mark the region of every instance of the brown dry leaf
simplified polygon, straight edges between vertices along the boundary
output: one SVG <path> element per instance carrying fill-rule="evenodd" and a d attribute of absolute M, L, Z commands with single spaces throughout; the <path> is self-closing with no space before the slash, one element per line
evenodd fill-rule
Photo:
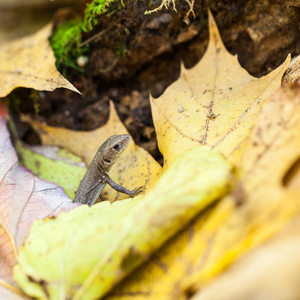
<path fill-rule="evenodd" d="M 73 204 L 60 187 L 52 183 L 44 181 L 36 177 L 30 172 L 19 165 L 17 156 L 11 143 L 9 134 L 6 126 L 8 115 L 3 103 L 0 103 L 0 254 L 1 258 L 0 263 L 0 280 L 13 284 L 12 273 L 12 269 L 16 262 L 17 258 L 17 250 L 24 241 L 34 220 L 57 215 L 62 211 L 68 211 L 80 205 Z"/>
<path fill-rule="evenodd" d="M 79 156 L 89 165 L 100 145 L 110 136 L 118 134 L 129 134 L 119 118 L 112 102 L 110 104 L 110 116 L 107 124 L 93 131 L 75 131 L 67 129 L 47 126 L 39 122 L 24 118 L 30 122 L 39 135 L 44 145 L 57 145 L 67 149 Z M 148 152 L 136 145 L 132 141 L 126 150 L 114 165 L 110 173 L 112 179 L 119 184 L 129 189 L 133 189 L 140 186 L 146 186 L 147 188 L 155 182 L 161 170 L 160 166 L 152 157 Z M 100 199 L 113 201 L 128 198 L 128 196 L 120 193 L 107 186 L 103 191 Z"/>
<path fill-rule="evenodd" d="M 169 164 L 180 154 L 186 150 L 203 145 L 217 149 L 229 158 L 248 135 L 255 121 L 256 116 L 265 100 L 280 86 L 282 76 L 290 62 L 290 55 L 282 65 L 267 75 L 260 78 L 251 77 L 247 71 L 240 66 L 236 56 L 232 56 L 226 49 L 222 42 L 216 25 L 210 12 L 209 14 L 209 44 L 206 52 L 198 64 L 190 70 L 185 69 L 182 65 L 180 78 L 165 90 L 163 95 L 156 99 L 151 98 L 151 106 L 158 142 L 159 148 L 164 157 L 165 162 Z"/>
<path fill-rule="evenodd" d="M 22 87 L 33 88 L 37 90 L 42 90 L 51 91 L 60 87 L 67 88 L 73 91 L 81 93 L 58 72 L 55 66 L 55 58 L 48 40 L 52 30 L 52 25 L 51 23 L 46 26 L 34 34 L 20 39 L 5 43 L 1 43 L 0 48 L 0 84 L 1 88 L 0 93 L 0 97 L 4 97 L 10 93 L 15 87 Z"/>

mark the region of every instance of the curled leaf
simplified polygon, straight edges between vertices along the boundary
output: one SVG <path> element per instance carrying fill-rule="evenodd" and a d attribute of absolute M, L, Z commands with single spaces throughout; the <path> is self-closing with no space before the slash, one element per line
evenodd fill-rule
<path fill-rule="evenodd" d="M 205 148 L 196 148 L 183 154 L 161 177 L 153 189 L 147 195 L 112 203 L 102 202 L 91 207 L 83 206 L 66 214 L 62 214 L 55 220 L 38 221 L 33 226 L 26 242 L 20 250 L 18 259 L 19 263 L 15 269 L 15 277 L 22 289 L 32 296 L 39 297 L 48 295 L 52 299 L 62 298 L 83 299 L 95 299 L 100 297 L 125 276 L 144 261 L 169 238 L 201 210 L 221 196 L 228 190 L 231 177 L 231 165 L 218 153 Z M 46 286 L 41 283 L 47 282 Z"/>

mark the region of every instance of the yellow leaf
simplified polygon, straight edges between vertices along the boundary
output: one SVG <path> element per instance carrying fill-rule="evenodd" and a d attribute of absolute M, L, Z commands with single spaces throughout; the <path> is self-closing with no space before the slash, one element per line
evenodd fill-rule
<path fill-rule="evenodd" d="M 213 151 L 205 147 L 200 147 L 183 153 L 161 177 L 153 189 L 147 195 L 112 203 L 102 202 L 90 207 L 84 205 L 67 213 L 61 213 L 58 218 L 38 221 L 32 226 L 31 231 L 24 245 L 19 251 L 18 264 L 14 270 L 14 276 L 18 283 L 27 294 L 37 297 L 47 297 L 51 299 L 97 299 L 102 296 L 115 284 L 144 261 L 169 238 L 201 210 L 228 191 L 231 174 L 231 166 L 217 151 Z"/>
<path fill-rule="evenodd" d="M 299 286 L 300 261 L 299 256 L 300 249 L 299 230 L 300 228 L 299 223 L 300 219 L 299 216 L 289 224 L 274 238 L 243 257 L 228 270 L 208 286 L 193 297 L 192 300 L 215 300 L 220 299 L 224 300 L 241 299 L 299 299 L 300 295 Z"/>
<path fill-rule="evenodd" d="M 240 180 L 237 184 L 234 193 L 200 216 L 159 251 L 154 260 L 146 264 L 128 278 L 111 293 L 107 299 L 131 299 L 132 295 L 137 295 L 134 299 L 186 299 L 186 294 L 192 293 L 207 284 L 220 272 L 242 254 L 259 244 L 282 228 L 293 216 L 299 213 L 300 207 L 296 200 L 300 196 L 293 190 L 297 186 L 294 179 L 289 182 L 291 193 L 287 193 L 287 187 L 282 186 L 284 175 L 299 157 L 300 141 L 300 113 L 299 96 L 290 91 L 280 92 L 292 95 L 278 95 L 261 106 L 265 98 L 264 94 L 280 86 L 281 76 L 287 66 L 288 60 L 279 68 L 263 78 L 257 79 L 253 78 L 234 64 L 235 58 L 228 54 L 223 53 L 224 47 L 220 43 L 214 22 L 210 20 L 211 38 L 208 51 L 212 51 L 210 62 L 200 61 L 199 65 L 205 66 L 205 74 L 192 76 L 191 83 L 185 78 L 195 70 L 184 71 L 180 79 L 182 84 L 188 85 L 193 97 L 185 103 L 178 101 L 184 98 L 177 80 L 166 92 L 171 94 L 171 89 L 176 88 L 173 92 L 174 102 L 177 106 L 173 108 L 171 102 L 167 104 L 168 98 L 152 100 L 155 124 L 161 149 L 165 154 L 166 163 L 170 163 L 178 154 L 199 144 L 205 135 L 205 122 L 207 115 L 196 116 L 194 99 L 198 97 L 198 86 L 209 77 L 216 82 L 218 78 L 223 78 L 233 90 L 238 89 L 241 97 L 235 99 L 218 94 L 218 86 L 213 84 L 209 98 L 213 100 L 213 111 L 219 117 L 209 120 L 209 130 L 206 137 L 206 144 L 213 148 L 218 149 L 234 162 Z M 253 81 L 252 90 L 246 90 L 252 99 L 242 96 L 244 84 Z M 221 71 L 223 62 L 219 60 L 220 56 L 228 62 L 228 70 L 232 67 L 235 71 Z M 205 97 L 198 102 L 199 112 L 212 102 L 206 102 Z M 189 136 L 196 137 L 197 130 L 201 139 L 193 141 Z M 236 78 L 235 82 L 228 82 L 231 78 Z M 214 111 L 218 107 L 222 107 L 221 111 Z M 257 107 L 263 107 L 260 114 Z M 265 87 L 261 87 L 261 82 L 265 82 Z M 195 114 L 187 115 L 191 110 Z M 162 116 L 169 114 L 168 119 Z M 203 59 L 207 59 L 207 52 Z M 240 74 L 237 78 L 234 73 Z M 223 83 L 218 81 L 221 87 Z M 211 72 L 219 76 L 214 76 Z M 223 91 L 227 89 L 223 86 Z"/>
<path fill-rule="evenodd" d="M 226 157 L 230 157 L 243 141 L 248 134 L 264 101 L 280 86 L 282 76 L 289 64 L 290 55 L 282 65 L 272 72 L 260 78 L 251 77 L 239 64 L 236 56 L 229 54 L 222 42 L 216 25 L 210 12 L 209 14 L 209 43 L 206 53 L 198 64 L 190 70 L 185 69 L 182 65 L 180 78 L 165 90 L 163 95 L 157 99 L 151 98 L 151 105 L 154 123 L 157 135 L 159 148 L 164 157 L 165 163 L 170 164 L 180 154 L 186 150 L 202 145 L 206 145 L 222 152 Z"/>
<path fill-rule="evenodd" d="M 52 27 L 51 23 L 32 35 L 0 45 L 0 84 L 1 88 L 0 93 L 0 97 L 4 97 L 10 93 L 15 87 L 22 87 L 33 88 L 37 90 L 41 90 L 52 91 L 57 88 L 62 87 L 67 88 L 73 91 L 80 93 L 77 89 L 58 72 L 55 66 L 55 58 L 49 43 L 48 39 L 51 33 Z"/>
<path fill-rule="evenodd" d="M 139 269 L 139 273 L 131 276 L 122 283 L 117 290 L 118 299 L 123 295 L 122 299 L 130 299 L 129 295 L 133 293 L 140 293 L 138 299 L 145 299 L 150 297 L 164 299 L 174 299 L 174 293 L 177 299 L 184 299 L 186 288 L 188 294 L 203 288 L 212 281 L 214 277 L 238 258 L 276 233 L 300 213 L 300 193 L 299 186 L 294 185 L 294 177 L 290 177 L 290 170 L 299 165 L 300 133 L 300 89 L 291 89 L 287 88 L 280 90 L 265 103 L 250 136 L 241 151 L 240 164 L 242 170 L 241 179 L 232 195 L 227 197 L 220 202 L 218 206 L 202 215 L 183 232 L 169 242 L 157 255 L 157 260 L 160 265 L 166 266 L 165 273 L 159 267 L 148 264 Z M 113 295 L 107 299 L 114 299 Z"/>
<path fill-rule="evenodd" d="M 210 43 L 206 54 L 195 70 L 183 70 L 181 78 L 166 91 L 164 101 L 151 99 L 155 124 L 161 149 L 166 163 L 169 167 L 146 196 L 114 203 L 101 203 L 91 208 L 83 206 L 67 214 L 61 214 L 58 219 L 37 222 L 33 227 L 30 235 L 19 255 L 19 264 L 15 269 L 15 278 L 23 289 L 32 296 L 45 297 L 49 294 L 53 298 L 93 299 L 102 296 L 132 270 L 144 261 L 169 238 L 211 202 L 225 193 L 230 179 L 229 164 L 213 150 L 198 145 L 203 145 L 220 150 L 226 156 L 236 163 L 240 180 L 233 194 L 205 212 L 184 231 L 170 241 L 151 262 L 142 267 L 118 288 L 116 297 L 130 298 L 135 294 L 137 298 L 172 299 L 186 299 L 184 288 L 188 293 L 205 286 L 219 273 L 241 255 L 263 241 L 284 226 L 299 210 L 300 204 L 294 203 L 295 191 L 288 191 L 280 185 L 290 165 L 295 162 L 296 152 L 285 152 L 286 145 L 254 139 L 263 131 L 277 141 L 282 139 L 294 149 L 299 149 L 299 136 L 286 129 L 290 125 L 286 123 L 275 133 L 277 126 L 263 126 L 266 112 L 262 111 L 262 120 L 257 121 L 249 140 L 245 142 L 250 133 L 263 102 L 278 86 L 289 59 L 279 68 L 263 78 L 255 79 L 241 69 L 236 59 L 225 51 L 214 22 L 210 20 Z M 274 114 L 271 120 L 276 123 L 286 112 L 269 108 Z M 249 153 L 258 141 L 257 156 L 248 158 Z M 73 137 L 68 130 L 64 132 L 62 140 Z M 79 134 L 80 145 L 88 142 Z M 283 162 L 272 163 L 278 157 L 283 157 Z M 299 126 L 291 123 L 291 127 L 297 127 L 295 132 L 300 132 Z M 71 150 L 75 150 L 77 144 L 73 144 Z M 126 160 L 132 163 L 132 157 Z M 268 183 L 262 186 L 264 179 Z"/>
<path fill-rule="evenodd" d="M 31 123 L 41 138 L 43 144 L 48 145 L 61 146 L 71 151 L 75 154 L 83 158 L 87 165 L 89 165 L 98 149 L 104 141 L 112 135 L 121 134 L 129 134 L 119 118 L 112 102 L 110 104 L 110 116 L 107 124 L 93 131 L 77 131 L 61 128 L 50 127 L 36 121 L 25 119 Z M 114 181 L 128 189 L 133 189 L 140 186 L 146 186 L 147 188 L 156 181 L 161 169 L 160 165 L 154 160 L 150 154 L 140 147 L 131 142 L 126 150 L 115 164 L 110 172 L 110 176 Z M 113 201 L 128 198 L 126 194 L 120 194 L 107 185 L 101 195 L 101 199 Z"/>

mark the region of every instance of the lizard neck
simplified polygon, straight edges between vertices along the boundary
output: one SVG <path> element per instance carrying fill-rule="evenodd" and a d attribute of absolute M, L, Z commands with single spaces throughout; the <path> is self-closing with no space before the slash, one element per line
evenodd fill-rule
<path fill-rule="evenodd" d="M 100 159 L 95 160 L 95 164 L 97 168 L 101 173 L 108 174 L 108 173 L 110 169 L 108 171 L 106 167 L 105 169 L 105 166 L 104 166 L 102 158 L 100 156 Z"/>

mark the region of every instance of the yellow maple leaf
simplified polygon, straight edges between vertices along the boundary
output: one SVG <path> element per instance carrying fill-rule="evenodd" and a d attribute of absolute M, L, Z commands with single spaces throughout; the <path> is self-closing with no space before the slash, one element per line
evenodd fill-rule
<path fill-rule="evenodd" d="M 10 93 L 15 87 L 22 87 L 33 88 L 37 90 L 41 90 L 52 91 L 57 88 L 62 87 L 67 88 L 73 91 L 80 93 L 75 87 L 58 72 L 55 66 L 55 58 L 48 40 L 52 30 L 52 24 L 50 23 L 34 34 L 24 37 L 20 39 L 0 44 L 0 84 L 1 88 L 0 93 L 0 97 L 4 97 Z"/>
<path fill-rule="evenodd" d="M 67 149 L 77 155 L 83 158 L 87 165 L 89 165 L 100 145 L 112 135 L 121 134 L 129 134 L 119 118 L 112 101 L 110 104 L 110 114 L 108 122 L 103 126 L 97 129 L 90 131 L 76 131 L 67 129 L 48 126 L 36 121 L 24 118 L 30 122 L 39 135 L 44 145 L 60 146 Z M 140 186 L 144 186 L 147 188 L 156 181 L 161 170 L 160 165 L 153 159 L 151 155 L 142 148 L 136 145 L 132 140 L 126 150 L 115 164 L 110 172 L 110 176 L 114 181 L 128 189 L 133 189 Z M 101 199 L 113 201 L 128 198 L 128 195 L 122 194 L 114 190 L 110 186 L 106 186 L 101 195 Z"/>
<path fill-rule="evenodd" d="M 267 75 L 260 78 L 253 77 L 244 69 L 239 64 L 236 56 L 231 55 L 226 49 L 222 42 L 216 25 L 209 11 L 209 45 L 203 57 L 197 65 L 188 71 L 182 65 L 180 78 L 167 88 L 163 95 L 156 99 L 150 99 L 153 117 L 159 148 L 164 157 L 164 161 L 169 164 L 180 154 L 186 150 L 202 145 L 206 145 L 212 148 L 217 149 L 227 157 L 231 156 L 249 133 L 259 111 L 264 102 L 280 85 L 282 76 L 291 60 L 289 55 L 284 63 L 275 70 Z"/>

